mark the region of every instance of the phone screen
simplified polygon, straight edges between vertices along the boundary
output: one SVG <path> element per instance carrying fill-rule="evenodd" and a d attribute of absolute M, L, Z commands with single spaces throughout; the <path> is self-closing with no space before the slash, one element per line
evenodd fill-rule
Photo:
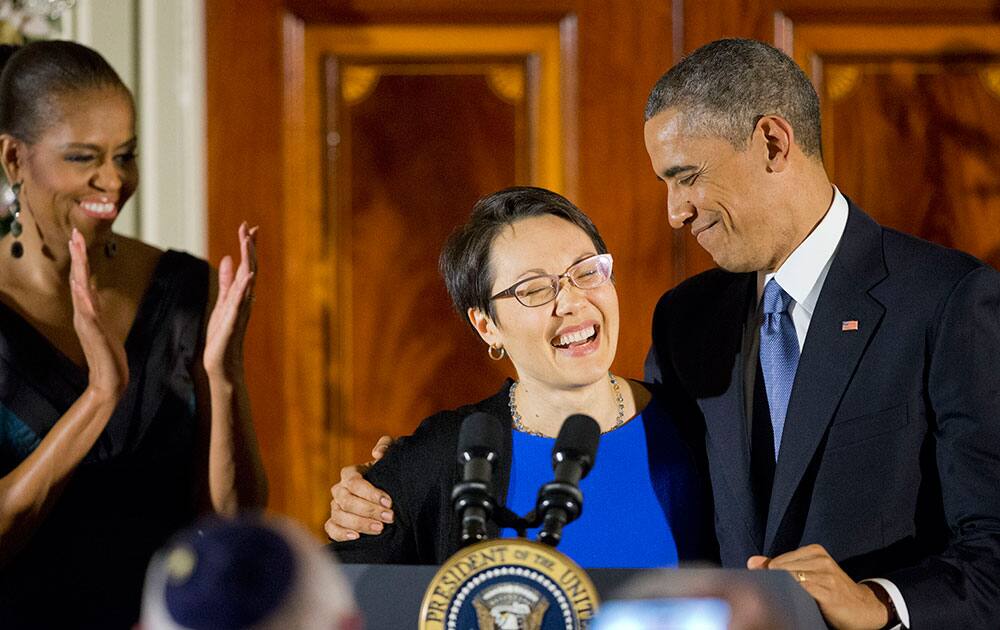
<path fill-rule="evenodd" d="M 592 630 L 727 630 L 731 619 L 730 605 L 725 600 L 714 598 L 664 598 L 658 599 L 614 600 L 603 603 L 590 626 Z"/>

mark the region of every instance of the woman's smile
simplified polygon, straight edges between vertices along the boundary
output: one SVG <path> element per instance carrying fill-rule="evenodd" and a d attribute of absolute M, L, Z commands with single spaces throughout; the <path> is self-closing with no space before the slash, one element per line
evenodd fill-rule
<path fill-rule="evenodd" d="M 107 196 L 92 196 L 79 200 L 77 204 L 84 214 L 95 219 L 113 221 L 117 216 L 120 209 L 116 201 Z"/>
<path fill-rule="evenodd" d="M 559 355 L 574 357 L 586 356 L 596 351 L 600 345 L 600 325 L 593 322 L 586 323 L 565 328 L 552 338 L 551 343 Z"/>

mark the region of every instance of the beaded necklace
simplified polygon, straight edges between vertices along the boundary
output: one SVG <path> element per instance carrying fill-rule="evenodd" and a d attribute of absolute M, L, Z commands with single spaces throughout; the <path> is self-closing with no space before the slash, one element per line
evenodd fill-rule
<path fill-rule="evenodd" d="M 522 423 L 522 417 L 517 408 L 516 399 L 516 390 L 519 382 L 515 381 L 511 385 L 509 391 L 508 401 L 513 427 L 518 431 L 532 435 L 545 437 L 542 434 L 528 428 Z M 608 374 L 609 380 L 615 394 L 618 410 L 615 425 L 607 431 L 612 431 L 623 425 L 625 408 L 623 395 L 620 390 L 620 386 L 614 375 L 609 370 Z"/>

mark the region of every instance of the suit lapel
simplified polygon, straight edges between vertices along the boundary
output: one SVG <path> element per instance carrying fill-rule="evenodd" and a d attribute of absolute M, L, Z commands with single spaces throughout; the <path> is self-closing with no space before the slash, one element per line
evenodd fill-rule
<path fill-rule="evenodd" d="M 791 550 L 774 547 L 780 529 L 798 524 L 784 522 L 790 504 L 822 440 L 870 339 L 880 324 L 885 308 L 868 293 L 886 274 L 881 245 L 881 227 L 851 203 L 848 221 L 813 314 L 799 363 L 789 403 L 768 513 L 764 548 L 769 555 Z"/>

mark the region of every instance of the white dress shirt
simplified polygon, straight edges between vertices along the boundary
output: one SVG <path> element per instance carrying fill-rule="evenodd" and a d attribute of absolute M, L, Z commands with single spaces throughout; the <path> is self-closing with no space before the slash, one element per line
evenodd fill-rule
<path fill-rule="evenodd" d="M 848 205 L 844 196 L 834 186 L 834 197 L 831 205 L 824 217 L 808 236 L 789 256 L 777 271 L 770 273 L 758 272 L 758 302 L 767 281 L 774 278 L 778 284 L 792 299 L 788 311 L 795 327 L 800 353 L 804 345 L 812 315 L 847 223 Z"/>
<path fill-rule="evenodd" d="M 757 296 L 759 301 L 767 281 L 774 278 L 778 284 L 792 299 L 788 311 L 794 325 L 800 352 L 803 348 L 811 319 L 821 291 L 845 229 L 848 217 L 848 205 L 845 197 L 834 187 L 834 198 L 825 216 L 801 244 L 793 251 L 776 272 L 768 273 L 758 272 Z M 909 628 L 909 615 L 901 593 L 891 581 L 881 578 L 874 578 L 866 581 L 878 583 L 886 590 L 892 600 L 903 626 Z"/>

